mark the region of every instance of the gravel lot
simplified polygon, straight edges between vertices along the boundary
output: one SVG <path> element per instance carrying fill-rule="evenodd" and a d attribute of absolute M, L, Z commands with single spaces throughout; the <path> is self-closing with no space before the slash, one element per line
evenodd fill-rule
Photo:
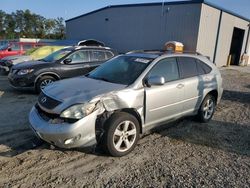
<path fill-rule="evenodd" d="M 120 158 L 109 157 L 98 151 L 94 153 L 86 150 L 63 150 L 54 148 L 47 144 L 39 142 L 28 127 L 28 114 L 32 106 L 36 101 L 37 95 L 27 92 L 19 92 L 12 89 L 8 84 L 6 76 L 0 76 L 0 187 L 106 187 L 210 187 L 250 187 L 250 73 L 234 70 L 222 69 L 225 90 L 222 101 L 218 107 L 213 120 L 207 124 L 200 124 L 189 118 L 166 125 L 152 134 L 143 137 L 133 152 L 127 156 Z"/>

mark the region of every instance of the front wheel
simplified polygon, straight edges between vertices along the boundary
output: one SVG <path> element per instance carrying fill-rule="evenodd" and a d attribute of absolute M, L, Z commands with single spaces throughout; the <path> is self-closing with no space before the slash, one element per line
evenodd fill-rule
<path fill-rule="evenodd" d="M 44 76 L 42 77 L 37 81 L 36 86 L 36 91 L 39 93 L 47 86 L 50 84 L 51 84 L 57 80 L 53 77 L 49 76 Z"/>
<path fill-rule="evenodd" d="M 105 124 L 105 130 L 104 137 L 103 141 L 104 141 L 103 145 L 105 150 L 110 154 L 115 157 L 120 157 L 126 155 L 132 151 L 136 145 L 136 144 L 139 139 L 139 124 L 137 119 L 133 116 L 129 114 L 124 112 L 113 114 L 110 118 Z"/>
<path fill-rule="evenodd" d="M 214 97 L 215 96 L 209 95 L 207 95 L 203 101 L 201 105 L 198 113 L 198 117 L 200 121 L 201 122 L 205 123 L 211 120 L 214 114 L 216 105 L 216 101 Z"/>

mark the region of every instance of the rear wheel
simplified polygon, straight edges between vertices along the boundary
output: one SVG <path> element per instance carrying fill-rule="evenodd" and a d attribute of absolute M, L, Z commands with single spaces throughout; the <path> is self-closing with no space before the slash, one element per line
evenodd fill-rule
<path fill-rule="evenodd" d="M 207 95 L 203 101 L 201 105 L 198 113 L 198 117 L 200 121 L 205 123 L 211 120 L 213 116 L 215 111 L 216 103 L 215 97 L 211 95 Z"/>
<path fill-rule="evenodd" d="M 36 91 L 39 93 L 47 86 L 52 83 L 56 81 L 56 79 L 54 77 L 50 76 L 44 76 L 42 77 L 37 81 L 36 86 Z"/>
<path fill-rule="evenodd" d="M 113 115 L 110 118 L 105 124 L 105 130 L 103 142 L 103 146 L 105 150 L 106 151 L 113 156 L 118 157 L 126 155 L 132 151 L 136 145 L 137 142 L 139 138 L 139 124 L 136 118 L 128 113 L 121 112 Z"/>

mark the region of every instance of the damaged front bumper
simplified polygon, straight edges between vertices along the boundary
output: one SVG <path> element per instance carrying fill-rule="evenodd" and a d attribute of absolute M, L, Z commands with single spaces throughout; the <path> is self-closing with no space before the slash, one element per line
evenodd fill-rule
<path fill-rule="evenodd" d="M 45 120 L 39 113 L 37 108 L 33 107 L 29 115 L 29 119 L 32 129 L 38 137 L 47 142 L 62 148 L 66 148 L 87 147 L 92 146 L 96 144 L 96 134 L 95 130 L 96 118 L 98 114 L 98 109 L 89 115 L 79 120 L 74 123 L 58 122 L 58 123 L 50 121 Z"/>

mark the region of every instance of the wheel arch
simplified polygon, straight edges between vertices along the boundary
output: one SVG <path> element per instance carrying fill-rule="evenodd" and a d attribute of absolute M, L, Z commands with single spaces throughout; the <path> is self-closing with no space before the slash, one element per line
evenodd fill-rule
<path fill-rule="evenodd" d="M 120 112 L 125 112 L 133 116 L 138 120 L 140 129 L 140 134 L 142 134 L 142 129 L 143 131 L 142 126 L 142 120 L 140 115 L 136 109 L 132 108 L 125 108 L 117 111 Z"/>
<path fill-rule="evenodd" d="M 206 96 L 208 95 L 212 95 L 215 99 L 217 104 L 218 96 L 218 92 L 215 88 L 214 90 L 209 91 Z"/>
<path fill-rule="evenodd" d="M 44 76 L 51 76 L 57 80 L 61 79 L 59 78 L 61 77 L 57 74 L 53 72 L 46 72 L 39 74 L 36 78 L 34 83 L 36 86 L 37 81 Z"/>

